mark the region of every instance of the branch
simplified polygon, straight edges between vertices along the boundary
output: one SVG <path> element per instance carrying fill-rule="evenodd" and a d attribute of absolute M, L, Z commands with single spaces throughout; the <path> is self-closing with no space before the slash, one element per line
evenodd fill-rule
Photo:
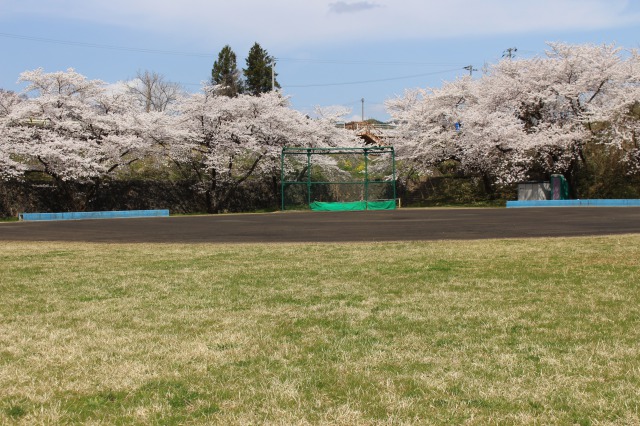
<path fill-rule="evenodd" d="M 603 80 L 600 84 L 598 88 L 595 92 L 587 102 L 587 104 L 594 100 L 594 99 L 601 91 L 601 90 L 605 84 L 608 80 Z"/>

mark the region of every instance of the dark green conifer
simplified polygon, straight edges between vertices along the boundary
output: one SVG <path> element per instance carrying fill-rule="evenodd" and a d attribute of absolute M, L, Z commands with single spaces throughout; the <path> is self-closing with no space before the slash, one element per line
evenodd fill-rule
<path fill-rule="evenodd" d="M 234 97 L 243 92 L 243 85 L 237 65 L 236 55 L 228 44 L 219 52 L 218 59 L 213 64 L 211 81 L 213 85 L 217 85 L 217 93 L 225 96 Z"/>
<path fill-rule="evenodd" d="M 247 94 L 256 95 L 270 91 L 274 89 L 273 85 L 275 84 L 275 88 L 280 88 L 279 83 L 275 79 L 276 73 L 271 74 L 275 63 L 275 59 L 269 55 L 267 51 L 256 42 L 250 50 L 246 62 L 246 67 L 243 71 L 245 78 Z"/>

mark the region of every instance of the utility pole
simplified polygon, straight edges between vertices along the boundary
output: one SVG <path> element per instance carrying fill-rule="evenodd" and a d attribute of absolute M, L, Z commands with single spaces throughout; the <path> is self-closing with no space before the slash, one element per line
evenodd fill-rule
<path fill-rule="evenodd" d="M 363 98 L 361 99 L 362 105 L 362 112 L 361 114 L 362 120 L 360 121 L 364 122 L 364 103 L 365 99 Z"/>
<path fill-rule="evenodd" d="M 515 47 L 509 47 L 511 48 L 507 48 L 503 53 L 502 57 L 505 58 L 512 59 L 514 56 L 515 58 L 515 51 L 516 53 L 518 49 Z"/>
<path fill-rule="evenodd" d="M 469 71 L 469 75 L 472 77 L 473 72 L 478 70 L 472 67 L 474 66 L 471 65 L 469 65 L 462 68 Z"/>
<path fill-rule="evenodd" d="M 275 68 L 276 64 L 275 59 L 274 57 L 272 60 L 271 74 L 272 80 L 272 91 L 276 92 L 275 83 Z"/>

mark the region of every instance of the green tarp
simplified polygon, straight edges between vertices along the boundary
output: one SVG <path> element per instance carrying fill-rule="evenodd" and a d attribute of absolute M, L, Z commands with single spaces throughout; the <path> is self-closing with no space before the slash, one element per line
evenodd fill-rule
<path fill-rule="evenodd" d="M 569 200 L 569 187 L 567 182 L 564 176 L 560 174 L 553 174 L 550 176 L 551 196 L 551 200 Z"/>
<path fill-rule="evenodd" d="M 382 201 L 373 201 L 365 202 L 367 201 L 345 202 L 312 202 L 309 207 L 314 211 L 350 211 L 373 210 L 394 210 L 396 205 L 395 200 L 386 200 Z"/>

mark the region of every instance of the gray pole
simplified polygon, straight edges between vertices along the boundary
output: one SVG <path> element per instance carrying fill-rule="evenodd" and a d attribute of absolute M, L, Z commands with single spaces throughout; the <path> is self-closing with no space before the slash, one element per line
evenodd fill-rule
<path fill-rule="evenodd" d="M 462 68 L 469 71 L 469 75 L 472 76 L 473 72 L 473 71 L 477 71 L 477 69 L 473 68 L 473 66 L 471 65 L 469 65 Z"/>
<path fill-rule="evenodd" d="M 362 120 L 360 121 L 364 122 L 364 103 L 365 99 L 363 98 L 361 99 L 362 105 L 362 112 L 361 114 Z"/>
<path fill-rule="evenodd" d="M 516 53 L 518 49 L 515 47 L 511 47 L 507 49 L 506 49 L 502 56 L 503 57 L 505 57 L 512 60 L 515 55 L 515 51 Z"/>
<path fill-rule="evenodd" d="M 274 91 L 276 90 L 275 85 L 275 64 L 276 66 L 275 58 L 272 63 L 271 71 L 272 83 L 272 91 Z"/>

